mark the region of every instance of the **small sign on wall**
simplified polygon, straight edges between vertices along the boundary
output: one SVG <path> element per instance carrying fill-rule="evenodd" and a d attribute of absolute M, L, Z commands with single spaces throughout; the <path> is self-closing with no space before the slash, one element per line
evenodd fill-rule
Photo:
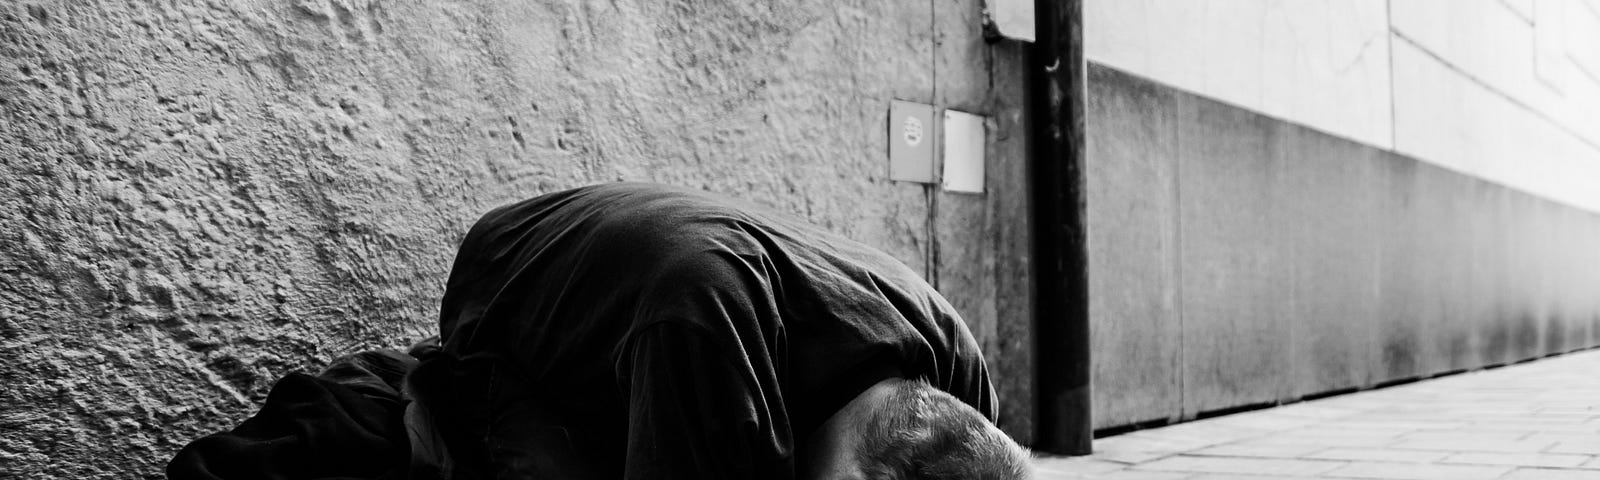
<path fill-rule="evenodd" d="M 944 158 L 942 179 L 944 189 L 948 191 L 970 193 L 983 193 L 985 177 L 985 124 L 984 117 L 953 110 L 944 110 L 943 145 Z"/>
<path fill-rule="evenodd" d="M 936 139 L 936 126 L 934 122 L 935 108 L 931 105 L 896 100 L 892 102 L 889 116 L 888 135 L 890 155 L 890 180 L 926 183 L 935 183 L 934 147 Z"/>

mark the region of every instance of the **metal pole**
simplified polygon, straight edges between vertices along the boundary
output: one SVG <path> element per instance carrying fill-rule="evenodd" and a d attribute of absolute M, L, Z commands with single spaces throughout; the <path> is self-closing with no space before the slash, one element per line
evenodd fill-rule
<path fill-rule="evenodd" d="M 1040 0 L 1036 1 L 1037 37 L 1030 62 L 1030 92 L 1034 119 L 1034 151 L 1031 157 L 1036 259 L 1035 268 L 1036 287 L 1035 352 L 1036 435 L 1034 449 L 1067 456 L 1091 454 L 1092 440 L 1087 258 L 1085 228 L 1084 107 L 1086 92 L 1082 37 L 1082 0 Z"/>

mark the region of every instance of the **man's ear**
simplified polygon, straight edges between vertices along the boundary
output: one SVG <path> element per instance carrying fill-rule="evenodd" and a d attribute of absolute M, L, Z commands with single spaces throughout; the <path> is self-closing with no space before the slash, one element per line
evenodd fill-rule
<path fill-rule="evenodd" d="M 866 480 L 859 453 L 862 437 L 862 426 L 871 419 L 871 414 L 886 397 L 885 386 L 889 380 L 877 383 L 858 394 L 824 421 L 802 446 L 797 461 L 796 468 L 802 480 Z"/>

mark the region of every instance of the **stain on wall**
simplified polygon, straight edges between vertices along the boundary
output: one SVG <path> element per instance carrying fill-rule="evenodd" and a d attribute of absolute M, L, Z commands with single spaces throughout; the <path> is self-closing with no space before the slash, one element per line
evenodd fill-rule
<path fill-rule="evenodd" d="M 1022 441 L 1030 435 L 1027 283 L 1024 152 L 1020 46 L 982 42 L 976 2 L 642 2 L 465 0 L 430 2 L 359 0 L 121 2 L 59 0 L 0 4 L 0 343 L 0 477 L 153 477 L 183 442 L 231 424 L 254 410 L 275 378 L 359 349 L 402 346 L 430 333 L 454 246 L 477 215 L 496 205 L 561 188 L 615 180 L 654 181 L 716 191 L 766 204 L 883 249 L 942 284 L 987 348 L 1005 401 L 1003 426 Z M 922 101 L 992 116 L 989 194 L 974 198 L 886 180 L 885 118 L 890 99 Z"/>

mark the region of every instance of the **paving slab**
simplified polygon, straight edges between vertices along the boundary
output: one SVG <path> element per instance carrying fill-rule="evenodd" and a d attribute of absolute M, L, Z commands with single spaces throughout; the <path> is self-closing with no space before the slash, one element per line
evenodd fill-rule
<path fill-rule="evenodd" d="M 1306 458 L 1337 460 L 1381 462 L 1417 463 L 1433 463 L 1452 455 L 1447 452 L 1436 452 L 1382 448 L 1331 448 L 1307 455 Z"/>
<path fill-rule="evenodd" d="M 1466 465 L 1455 465 L 1399 463 L 1363 462 L 1349 464 L 1344 468 L 1328 472 L 1326 476 L 1332 478 L 1372 479 L 1391 480 L 1494 480 L 1513 471 L 1513 467 Z"/>
<path fill-rule="evenodd" d="M 1520 468 L 1497 480 L 1595 480 L 1597 476 L 1594 470 L 1553 469 L 1545 468 Z"/>
<path fill-rule="evenodd" d="M 1558 468 L 1578 468 L 1594 459 L 1593 455 L 1569 454 L 1534 453 L 1511 454 L 1501 453 L 1463 452 L 1454 454 L 1440 461 L 1440 463 L 1521 466 L 1553 467 Z"/>
<path fill-rule="evenodd" d="M 1347 462 L 1318 460 L 1261 458 L 1243 457 L 1229 458 L 1181 455 L 1162 459 L 1137 465 L 1131 468 L 1135 470 L 1148 470 L 1172 472 L 1187 472 L 1233 474 L 1250 474 L 1284 476 L 1310 476 L 1335 470 L 1347 466 Z"/>
<path fill-rule="evenodd" d="M 1286 479 L 1369 479 L 1600 480 L 1600 372 L 1600 348 L 1489 370 L 1482 370 L 1401 385 L 1127 433 L 1095 440 L 1096 454 L 1080 457 L 1037 457 L 1035 463 L 1037 480 L 1083 479 L 1088 480 L 1141 479 L 1153 480 Z"/>

